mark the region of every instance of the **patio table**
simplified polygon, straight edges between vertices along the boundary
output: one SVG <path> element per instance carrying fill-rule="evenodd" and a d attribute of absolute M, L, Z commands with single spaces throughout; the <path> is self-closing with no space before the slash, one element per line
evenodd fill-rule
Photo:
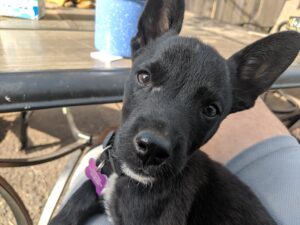
<path fill-rule="evenodd" d="M 59 30 L 11 29 L 7 28 L 0 31 L 0 112 L 11 112 L 31 110 L 46 108 L 113 102 L 121 102 L 124 83 L 130 71 L 130 59 L 124 59 L 113 62 L 108 66 L 90 57 L 90 52 L 95 51 L 93 44 L 94 33 L 90 31 L 78 31 L 63 29 Z M 196 37 L 213 46 L 225 57 L 229 57 L 233 53 L 248 44 L 262 37 L 262 34 L 250 32 L 243 28 L 198 17 L 190 13 L 186 13 L 182 35 Z M 294 66 L 290 67 L 274 86 L 281 87 L 289 86 L 298 87 L 300 83 L 297 79 L 300 64 L 296 62 Z"/>

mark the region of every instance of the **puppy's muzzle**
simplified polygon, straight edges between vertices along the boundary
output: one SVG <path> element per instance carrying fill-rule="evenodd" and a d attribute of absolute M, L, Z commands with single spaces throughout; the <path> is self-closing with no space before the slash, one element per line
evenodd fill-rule
<path fill-rule="evenodd" d="M 167 137 L 162 136 L 158 133 L 148 130 L 143 130 L 136 135 L 134 139 L 135 148 L 137 156 L 140 158 L 144 166 L 148 166 L 152 165 L 157 166 L 161 164 L 168 159 L 171 155 L 171 144 Z"/>

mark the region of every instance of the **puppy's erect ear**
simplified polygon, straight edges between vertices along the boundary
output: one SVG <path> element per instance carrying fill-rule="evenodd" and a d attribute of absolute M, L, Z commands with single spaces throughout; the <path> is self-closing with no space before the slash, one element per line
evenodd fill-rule
<path fill-rule="evenodd" d="M 299 52 L 300 48 L 300 34 L 293 31 L 288 31 L 286 32 L 276 33 L 253 43 L 238 52 L 228 59 L 228 63 L 231 73 L 233 96 L 233 104 L 231 112 L 241 111 L 242 110 L 247 109 L 253 106 L 257 97 L 269 88 L 272 84 L 288 67 L 293 61 Z"/>
<path fill-rule="evenodd" d="M 155 39 L 159 37 L 168 31 L 171 30 L 178 34 L 181 30 L 182 25 L 184 16 L 185 5 L 184 0 L 148 0 L 148 1 L 138 23 L 138 31 L 136 36 L 132 39 L 131 44 L 133 54 L 140 48 L 146 46 L 150 41 Z"/>

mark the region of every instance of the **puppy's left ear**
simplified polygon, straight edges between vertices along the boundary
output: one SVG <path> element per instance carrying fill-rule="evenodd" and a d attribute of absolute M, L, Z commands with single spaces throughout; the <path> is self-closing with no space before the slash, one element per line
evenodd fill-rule
<path fill-rule="evenodd" d="M 257 41 L 238 52 L 228 59 L 228 63 L 230 70 L 232 83 L 233 103 L 231 111 L 232 112 L 240 111 L 249 108 L 253 106 L 257 97 L 268 89 L 269 89 L 272 84 L 288 67 L 293 61 L 299 52 L 300 48 L 300 35 L 298 32 L 290 31 L 277 33 Z"/>
<path fill-rule="evenodd" d="M 171 30 L 178 34 L 181 30 L 184 16 L 185 4 L 184 0 L 148 0 L 146 4 L 145 8 L 140 18 L 138 25 L 138 31 L 136 35 L 131 42 L 133 56 L 136 51 L 142 47 L 146 46 L 149 42 L 161 36 L 165 33 Z"/>

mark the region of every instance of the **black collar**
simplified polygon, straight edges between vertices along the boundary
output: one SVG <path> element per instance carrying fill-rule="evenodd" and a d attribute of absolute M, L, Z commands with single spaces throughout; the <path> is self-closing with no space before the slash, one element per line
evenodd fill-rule
<path fill-rule="evenodd" d="M 114 143 L 115 135 L 115 131 L 112 131 L 108 133 L 108 134 L 105 138 L 102 145 L 103 145 L 103 149 L 107 148 L 107 150 L 103 153 L 105 154 L 107 159 L 110 164 L 113 171 L 120 176 L 122 173 L 119 162 L 118 161 L 113 155 L 112 152 L 114 149 Z"/>

